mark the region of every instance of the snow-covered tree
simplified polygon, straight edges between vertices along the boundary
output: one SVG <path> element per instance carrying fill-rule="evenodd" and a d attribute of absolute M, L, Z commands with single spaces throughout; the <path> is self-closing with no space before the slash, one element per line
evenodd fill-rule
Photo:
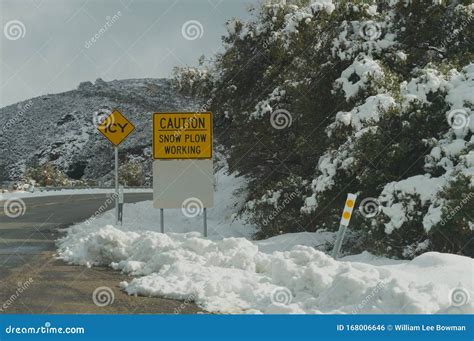
<path fill-rule="evenodd" d="M 249 22 L 234 21 L 228 22 L 228 33 L 223 39 L 226 47 L 206 72 L 206 81 L 212 80 L 213 86 L 201 91 L 212 100 L 211 109 L 215 114 L 216 136 L 226 149 L 229 169 L 249 178 L 248 211 L 260 229 L 257 237 L 304 230 L 337 229 L 343 203 L 348 192 L 358 193 L 361 213 L 355 215 L 351 229 L 356 229 L 360 245 L 374 252 L 405 258 L 409 258 L 427 250 L 438 250 L 474 255 L 474 242 L 460 246 L 461 241 L 473 240 L 472 220 L 467 209 L 473 205 L 470 200 L 449 223 L 441 224 L 450 208 L 472 194 L 474 165 L 472 155 L 474 122 L 473 5 L 470 1 L 395 0 L 379 1 L 296 0 L 292 1 L 267 1 L 254 11 Z M 294 193 L 289 203 L 282 201 Z M 442 242 L 442 234 L 449 240 Z"/>

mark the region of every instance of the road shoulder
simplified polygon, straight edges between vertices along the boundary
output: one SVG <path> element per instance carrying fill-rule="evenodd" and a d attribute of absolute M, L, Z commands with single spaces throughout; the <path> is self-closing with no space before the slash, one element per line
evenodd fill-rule
<path fill-rule="evenodd" d="M 125 275 L 111 269 L 103 267 L 88 268 L 84 266 L 69 265 L 54 257 L 54 253 L 49 250 L 40 254 L 31 262 L 16 269 L 1 282 L 0 301 L 3 305 L 1 313 L 61 314 L 151 314 L 155 313 L 164 314 L 191 314 L 201 312 L 205 313 L 193 303 L 162 298 L 138 297 L 128 295 L 119 288 L 119 282 L 130 279 Z M 113 302 L 102 307 L 95 304 L 92 298 L 94 290 L 101 287 L 110 288 L 114 297 Z"/>

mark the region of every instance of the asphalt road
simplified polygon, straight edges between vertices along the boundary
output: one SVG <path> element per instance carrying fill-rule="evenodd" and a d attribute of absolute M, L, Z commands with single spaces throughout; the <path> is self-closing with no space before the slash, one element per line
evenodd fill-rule
<path fill-rule="evenodd" d="M 117 287 L 122 280 L 131 280 L 127 276 L 108 268 L 89 268 L 82 266 L 69 265 L 55 258 L 55 241 L 59 235 L 58 230 L 85 220 L 94 214 L 100 206 L 106 204 L 106 194 L 85 194 L 78 195 L 35 197 L 22 199 L 26 207 L 24 215 L 14 218 L 6 216 L 3 209 L 5 200 L 0 202 L 0 313 L 70 313 L 122 313 L 196 313 L 200 310 L 192 303 L 167 299 L 129 296 Z M 101 287 L 108 287 L 113 291 L 114 297 L 113 303 L 101 307 L 93 303 L 92 296 L 95 289 Z M 124 196 L 125 202 L 135 202 L 152 199 L 152 193 L 128 194 Z"/>

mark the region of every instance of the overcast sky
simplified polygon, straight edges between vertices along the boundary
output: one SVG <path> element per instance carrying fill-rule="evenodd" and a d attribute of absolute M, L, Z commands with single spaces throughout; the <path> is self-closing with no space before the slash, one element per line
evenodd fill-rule
<path fill-rule="evenodd" d="M 105 80 L 136 78 L 158 78 L 170 76 L 173 66 L 196 65 L 199 57 L 204 54 L 209 57 L 222 48 L 221 37 L 225 32 L 225 22 L 233 17 L 248 19 L 247 9 L 258 0 L 0 0 L 0 17 L 2 28 L 0 47 L 1 64 L 0 69 L 0 108 L 32 97 L 74 89 L 82 81 L 93 81 L 99 77 Z M 182 30 L 186 22 L 189 30 Z M 94 36 L 98 37 L 96 42 L 90 41 Z"/>

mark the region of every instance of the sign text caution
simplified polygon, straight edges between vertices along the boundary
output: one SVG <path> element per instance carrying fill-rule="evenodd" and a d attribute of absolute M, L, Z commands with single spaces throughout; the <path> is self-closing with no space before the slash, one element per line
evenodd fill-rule
<path fill-rule="evenodd" d="M 209 112 L 180 112 L 176 113 L 153 113 L 153 159 L 208 159 L 212 158 L 212 114 Z"/>

